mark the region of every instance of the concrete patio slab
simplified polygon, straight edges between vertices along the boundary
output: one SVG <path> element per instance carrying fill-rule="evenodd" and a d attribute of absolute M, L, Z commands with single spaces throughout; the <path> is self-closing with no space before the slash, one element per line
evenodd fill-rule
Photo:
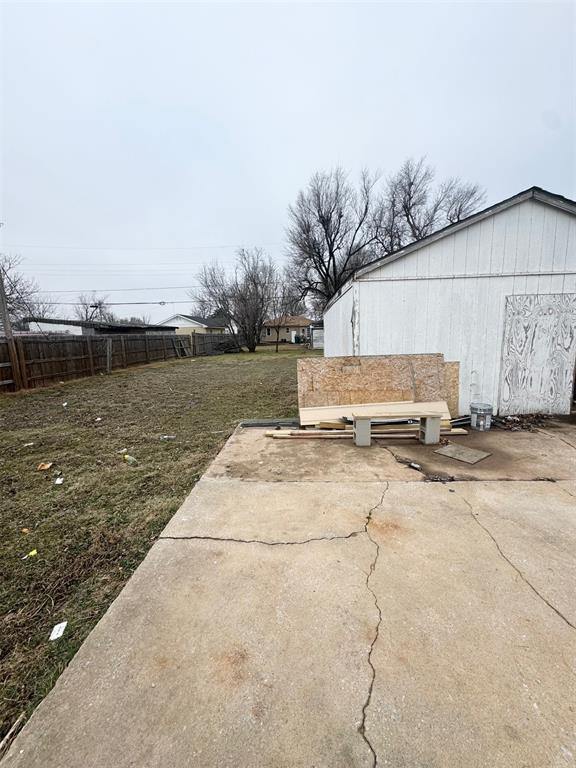
<path fill-rule="evenodd" d="M 450 442 L 490 453 L 489 457 L 472 466 L 467 466 L 453 459 L 435 454 L 435 446 L 427 446 L 411 441 L 388 443 L 389 449 L 395 456 L 421 464 L 424 474 L 452 477 L 458 480 L 528 480 L 543 479 L 570 480 L 576 477 L 576 425 L 564 424 L 556 432 L 552 422 L 546 432 L 510 431 L 495 429 L 488 432 L 471 432 L 467 435 L 450 437 Z"/>
<path fill-rule="evenodd" d="M 496 540 L 503 555 L 511 560 L 522 575 L 547 600 L 556 607 L 576 626 L 576 498 L 568 493 L 564 484 L 544 482 L 518 482 L 511 484 L 485 482 L 449 484 L 467 502 L 470 511 L 486 532 Z"/>
<path fill-rule="evenodd" d="M 392 480 L 420 481 L 420 477 L 411 470 L 398 463 L 391 454 L 378 443 L 368 448 L 356 447 L 351 440 L 275 440 L 264 435 L 269 430 L 254 428 L 239 428 L 227 443 L 206 472 L 205 477 L 214 478 L 231 478 L 249 481 L 280 482 L 303 481 L 326 482 L 380 482 Z"/>
<path fill-rule="evenodd" d="M 377 768 L 563 768 L 576 760 L 574 704 L 576 700 L 576 476 L 557 482 L 530 479 L 439 483 L 423 482 L 425 475 L 397 464 L 387 448 L 358 449 L 339 441 L 278 441 L 278 447 L 258 430 L 239 430 L 204 476 L 12 746 L 1 768 L 155 768 L 193 766 L 200 768 Z M 508 473 L 524 474 L 533 460 L 536 474 L 553 455 L 557 474 L 567 476 L 575 449 L 555 435 L 494 432 L 487 449 L 508 455 Z M 487 436 L 469 440 L 480 449 Z"/>
<path fill-rule="evenodd" d="M 366 660 L 377 617 L 374 601 L 365 584 L 374 548 L 365 536 L 347 540 L 278 547 L 227 542 L 167 541 L 157 543 L 117 600 L 83 646 L 48 698 L 39 706 L 25 734 L 20 737 L 7 760 L 7 765 L 71 768 L 154 766 L 236 768 L 240 766 L 371 766 L 371 754 L 358 730 L 371 676 Z"/>
<path fill-rule="evenodd" d="M 424 488 L 391 488 L 381 508 L 373 515 L 372 535 L 381 547 L 371 583 L 383 617 L 372 657 L 376 675 L 367 720 L 367 731 L 380 765 L 420 768 L 424 766 L 454 766 L 503 768 L 531 766 L 563 766 L 572 764 L 575 751 L 576 631 L 546 603 L 555 590 L 540 596 L 518 572 L 511 541 L 494 540 L 479 524 L 462 495 L 465 484 Z M 497 484 L 499 489 L 507 488 L 500 510 L 508 515 L 522 502 L 531 519 L 556 516 L 557 495 L 544 507 L 544 494 L 550 484 L 541 484 L 541 496 L 528 508 L 523 490 L 517 499 L 511 484 Z M 546 585 L 547 565 L 533 562 L 528 569 Z M 566 602 L 574 599 L 574 581 L 564 596 Z M 533 548 L 540 553 L 541 539 L 536 538 Z M 521 565 L 526 567 L 529 554 L 526 550 Z M 566 520 L 564 504 L 558 516 Z M 480 503 L 480 519 L 484 518 L 484 507 Z"/>
<path fill-rule="evenodd" d="M 287 542 L 303 542 L 318 538 L 334 538 L 350 536 L 355 532 L 362 532 L 371 509 L 379 504 L 386 483 L 372 483 L 360 488 L 357 483 L 338 483 L 327 493 L 324 484 L 305 482 L 285 483 L 280 492 L 276 484 L 258 482 L 248 483 L 237 480 L 202 479 L 162 532 L 161 537 L 213 537 L 246 540 L 258 540 L 270 543 Z"/>

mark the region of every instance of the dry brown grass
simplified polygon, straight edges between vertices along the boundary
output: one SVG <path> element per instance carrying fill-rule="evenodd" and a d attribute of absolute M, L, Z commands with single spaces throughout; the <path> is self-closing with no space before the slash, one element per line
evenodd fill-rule
<path fill-rule="evenodd" d="M 258 353 L 175 361 L 72 382 L 57 387 L 0 398 L 0 522 L 2 533 L 0 544 L 0 735 L 4 734 L 21 711 L 31 712 L 48 690 L 149 549 L 154 540 L 240 420 L 251 418 L 283 417 L 296 415 L 296 357 L 311 353 L 285 349 L 277 355 L 269 350 Z M 47 640 L 53 624 L 68 620 L 65 636 L 55 643 Z M 124 448 L 139 461 L 136 466 L 127 465 L 120 452 Z M 36 468 L 41 461 L 55 462 L 48 472 L 39 472 Z M 65 477 L 62 485 L 53 484 L 58 471 Z M 176 435 L 176 440 L 161 441 L 163 434 Z M 38 556 L 21 559 L 36 547 Z"/>

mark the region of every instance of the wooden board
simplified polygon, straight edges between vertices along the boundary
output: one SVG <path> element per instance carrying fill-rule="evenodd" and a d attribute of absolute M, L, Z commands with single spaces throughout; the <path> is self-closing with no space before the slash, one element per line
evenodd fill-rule
<path fill-rule="evenodd" d="M 300 421 L 302 426 L 313 425 L 327 421 L 334 421 L 344 417 L 352 420 L 353 414 L 379 417 L 384 413 L 388 417 L 392 418 L 401 416 L 409 418 L 413 414 L 418 414 L 423 410 L 440 412 L 443 420 L 447 420 L 451 418 L 445 401 L 409 403 L 403 402 L 393 403 L 389 402 L 381 403 L 368 403 L 333 406 L 300 408 Z"/>
<path fill-rule="evenodd" d="M 445 363 L 442 353 L 425 354 L 319 358 L 307 358 L 298 360 L 298 399 L 300 408 L 338 405 L 411 401 L 446 401 L 455 416 L 458 412 L 459 388 L 459 362 Z"/>
<path fill-rule="evenodd" d="M 444 398 L 447 403 L 450 412 L 454 419 L 460 412 L 459 408 L 460 382 L 460 363 L 457 361 L 445 361 L 444 366 Z"/>
<path fill-rule="evenodd" d="M 348 430 L 343 430 L 339 431 L 333 430 L 328 431 L 306 430 L 278 430 L 266 432 L 266 436 L 275 439 L 353 439 L 353 432 Z M 418 433 L 412 432 L 393 433 L 389 434 L 371 432 L 371 439 L 418 439 Z M 466 430 L 460 428 L 451 430 L 442 430 L 440 435 L 445 436 L 464 435 L 468 434 Z"/>
<path fill-rule="evenodd" d="M 444 364 L 443 354 L 403 355 L 320 358 L 306 358 L 298 360 L 298 389 L 299 407 L 308 407 L 378 402 L 394 402 L 410 400 L 429 401 L 445 399 Z"/>

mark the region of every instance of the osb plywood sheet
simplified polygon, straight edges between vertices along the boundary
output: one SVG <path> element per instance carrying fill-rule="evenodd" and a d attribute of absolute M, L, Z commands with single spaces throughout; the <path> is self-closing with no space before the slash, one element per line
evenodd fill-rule
<path fill-rule="evenodd" d="M 298 361 L 298 388 L 299 408 L 310 407 L 413 400 L 418 402 L 446 400 L 444 360 L 442 354 L 417 354 L 407 355 L 319 358 L 302 359 Z"/>
<path fill-rule="evenodd" d="M 444 364 L 444 398 L 448 405 L 449 410 L 453 418 L 459 415 L 459 371 L 460 363 L 456 361 L 446 361 Z"/>

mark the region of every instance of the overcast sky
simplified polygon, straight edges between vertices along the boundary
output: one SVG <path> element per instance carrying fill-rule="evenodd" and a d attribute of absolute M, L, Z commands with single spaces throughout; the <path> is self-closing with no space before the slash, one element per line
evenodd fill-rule
<path fill-rule="evenodd" d="M 576 141 L 575 8 L 574 3 L 370 3 L 219 4 L 126 2 L 18 3 L 3 3 L 2 139 L 3 251 L 24 257 L 24 271 L 63 301 L 73 301 L 77 291 L 95 289 L 115 301 L 185 301 L 201 262 L 217 259 L 230 264 L 237 246 L 263 245 L 274 258 L 283 258 L 286 208 L 315 170 L 341 165 L 356 176 L 363 166 L 392 173 L 407 156 L 426 155 L 441 176 L 457 175 L 485 186 L 489 204 L 533 185 L 576 198 Z M 155 321 L 189 308 L 188 302 L 160 307 L 117 307 L 122 315 L 147 312 Z"/>

